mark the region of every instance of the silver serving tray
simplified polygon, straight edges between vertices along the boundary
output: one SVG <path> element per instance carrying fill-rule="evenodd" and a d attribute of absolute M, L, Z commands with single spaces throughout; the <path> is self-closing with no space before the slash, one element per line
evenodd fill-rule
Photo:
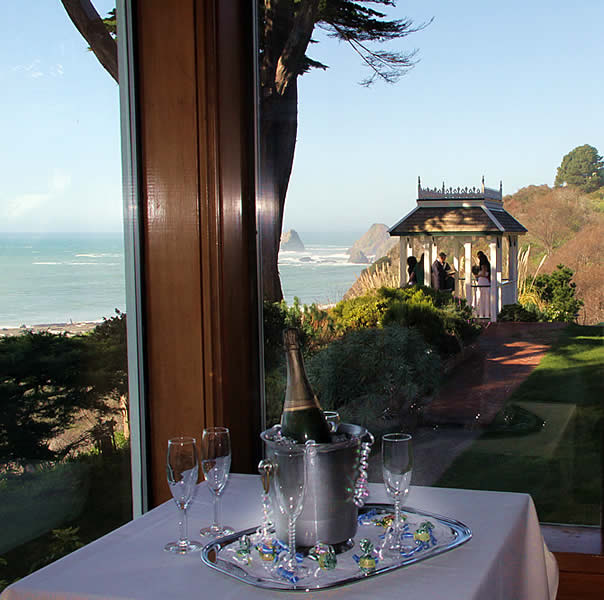
<path fill-rule="evenodd" d="M 456 520 L 406 507 L 402 512 L 406 516 L 407 552 L 394 558 L 379 558 L 375 569 L 369 572 L 362 572 L 356 560 L 362 553 L 359 547 L 359 540 L 368 538 L 378 550 L 385 530 L 379 523 L 384 517 L 393 513 L 392 504 L 369 504 L 359 510 L 359 526 L 352 547 L 345 548 L 338 554 L 336 568 L 329 570 L 321 569 L 316 561 L 304 556 L 303 563 L 310 571 L 310 575 L 295 583 L 285 580 L 274 571 L 272 563 L 261 560 L 259 552 L 253 547 L 250 556 L 243 559 L 237 555 L 240 538 L 244 535 L 253 535 L 258 528 L 252 528 L 217 539 L 204 546 L 201 553 L 202 562 L 209 567 L 245 583 L 262 588 L 287 591 L 307 591 L 313 589 L 323 589 L 349 584 L 413 564 L 454 549 L 471 539 L 473 533 L 466 525 Z M 429 539 L 425 541 L 415 540 L 417 529 L 427 522 L 431 523 Z"/>

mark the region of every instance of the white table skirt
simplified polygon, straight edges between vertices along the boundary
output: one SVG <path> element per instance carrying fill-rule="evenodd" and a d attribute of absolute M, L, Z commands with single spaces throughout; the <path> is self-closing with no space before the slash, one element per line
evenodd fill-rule
<path fill-rule="evenodd" d="M 472 528 L 473 538 L 459 548 L 416 564 L 344 587 L 303 593 L 304 598 L 388 599 L 393 598 L 428 598 L 454 600 L 555 600 L 558 583 L 558 569 L 555 559 L 544 544 L 532 499 L 524 494 L 421 487 L 412 487 L 407 504 L 421 510 L 457 519 Z M 82 600 L 105 599 L 184 600 L 215 598 L 222 600 L 249 598 L 293 597 L 301 594 L 259 589 L 235 580 L 202 564 L 199 554 L 180 556 L 163 552 L 164 543 L 177 537 L 177 509 L 171 500 L 105 536 L 10 586 L 0 596 L 0 600 Z M 232 474 L 222 499 L 224 522 L 239 530 L 258 525 L 260 520 L 260 482 L 257 476 Z M 196 499 L 189 510 L 189 533 L 192 538 L 202 526 L 211 522 L 211 494 L 203 482 L 198 488 Z M 369 502 L 387 502 L 383 485 L 371 484 Z"/>

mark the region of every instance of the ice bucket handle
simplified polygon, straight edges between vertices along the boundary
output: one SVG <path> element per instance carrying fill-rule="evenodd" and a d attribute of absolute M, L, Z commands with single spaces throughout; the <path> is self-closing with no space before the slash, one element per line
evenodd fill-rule
<path fill-rule="evenodd" d="M 354 504 L 359 508 L 364 507 L 365 499 L 369 496 L 368 485 L 368 463 L 371 447 L 375 440 L 374 436 L 367 430 L 361 439 L 361 447 L 359 463 L 359 473 L 356 481 L 354 493 Z"/>

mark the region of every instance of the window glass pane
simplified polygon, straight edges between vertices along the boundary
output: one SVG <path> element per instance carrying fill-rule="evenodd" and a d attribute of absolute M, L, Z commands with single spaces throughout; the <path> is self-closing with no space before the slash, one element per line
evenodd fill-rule
<path fill-rule="evenodd" d="M 381 482 L 380 443 L 382 433 L 404 430 L 415 436 L 414 484 L 525 492 L 532 494 L 543 522 L 601 526 L 602 505 L 602 364 L 602 294 L 604 275 L 599 244 L 603 234 L 604 148 L 591 145 L 604 134 L 597 98 L 604 92 L 603 83 L 593 78 L 603 46 L 595 24 L 604 17 L 604 7 L 576 8 L 552 13 L 543 2 L 530 7 L 531 18 L 519 20 L 512 6 L 479 10 L 469 1 L 463 7 L 437 2 L 320 3 L 317 14 L 293 13 L 288 3 L 260 1 L 260 149 L 261 183 L 258 221 L 262 243 L 267 426 L 279 422 L 286 388 L 286 372 L 280 335 L 292 323 L 303 331 L 307 375 L 324 409 L 338 409 L 344 421 L 362 424 L 376 435 L 369 476 Z M 369 10 L 378 10 L 381 27 L 365 19 Z M 579 20 L 586 26 L 568 34 L 567 22 Z M 572 87 L 561 72 L 574 72 Z M 513 30 L 514 45 L 504 39 Z"/>
<path fill-rule="evenodd" d="M 118 85 L 100 65 L 60 2 L 20 2 L 4 5 L 0 66 L 3 94 L 2 130 L 4 142 L 0 151 L 4 172 L 0 203 L 0 431 L 0 578 L 2 587 L 111 530 L 132 517 L 127 379 Z M 115 6 L 114 1 L 98 0 L 94 4 L 104 18 Z"/>

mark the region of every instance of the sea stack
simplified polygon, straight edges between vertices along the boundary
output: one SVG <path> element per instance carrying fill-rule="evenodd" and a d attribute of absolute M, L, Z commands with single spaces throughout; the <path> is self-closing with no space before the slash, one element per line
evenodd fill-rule
<path fill-rule="evenodd" d="M 357 240 L 349 251 L 349 262 L 359 262 L 359 252 L 363 254 L 369 259 L 368 262 L 375 261 L 388 253 L 389 251 L 397 242 L 396 238 L 392 238 L 388 232 L 388 227 L 384 224 L 373 224 L 365 234 L 358 240 Z"/>
<path fill-rule="evenodd" d="M 280 250 L 295 251 L 304 251 L 305 247 L 298 234 L 294 229 L 292 229 L 281 235 Z"/>

